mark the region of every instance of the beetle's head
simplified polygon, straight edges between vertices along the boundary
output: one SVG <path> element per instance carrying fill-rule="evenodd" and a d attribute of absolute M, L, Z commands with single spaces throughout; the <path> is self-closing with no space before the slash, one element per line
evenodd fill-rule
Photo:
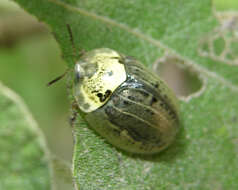
<path fill-rule="evenodd" d="M 81 81 L 85 78 L 90 78 L 96 73 L 97 69 L 97 65 L 98 64 L 89 62 L 82 60 L 78 61 L 75 65 L 74 69 L 75 79 L 74 81 L 77 83 Z"/>

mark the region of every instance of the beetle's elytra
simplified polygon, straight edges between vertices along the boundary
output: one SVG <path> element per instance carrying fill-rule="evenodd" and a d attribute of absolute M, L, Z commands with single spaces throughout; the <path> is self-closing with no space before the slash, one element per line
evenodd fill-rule
<path fill-rule="evenodd" d="M 109 142 L 115 146 L 123 150 L 134 153 L 147 154 L 157 153 L 166 148 L 174 139 L 179 127 L 178 109 L 177 100 L 175 96 L 167 86 L 158 76 L 151 72 L 134 58 L 122 55 L 111 49 L 103 48 L 90 51 L 84 54 L 75 65 L 75 73 L 73 89 L 73 93 L 81 113 L 90 126 L 94 129 Z"/>

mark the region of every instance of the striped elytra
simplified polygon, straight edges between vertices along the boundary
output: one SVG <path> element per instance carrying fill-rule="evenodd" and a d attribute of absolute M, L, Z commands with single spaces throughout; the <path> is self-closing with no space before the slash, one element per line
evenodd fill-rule
<path fill-rule="evenodd" d="M 128 57 L 120 54 L 117 56 L 113 55 L 109 59 L 116 59 L 119 61 L 114 64 L 120 64 L 124 65 L 125 71 L 125 80 L 113 90 L 109 89 L 110 93 L 104 103 L 95 110 L 88 112 L 81 111 L 85 119 L 94 130 L 102 136 L 107 139 L 108 142 L 117 147 L 128 152 L 144 154 L 151 154 L 159 152 L 169 146 L 174 140 L 179 128 L 178 106 L 176 97 L 163 81 L 156 75 L 132 57 Z M 97 64 L 104 64 L 103 61 L 108 61 L 108 57 L 104 59 L 95 59 L 95 56 L 106 51 L 108 52 L 112 51 L 113 53 L 116 51 L 104 48 L 103 49 L 93 50 L 93 53 L 86 54 L 82 59 L 89 64 L 94 63 L 98 60 L 102 62 Z M 80 93 L 77 87 L 79 85 L 77 81 L 75 84 L 74 93 L 76 97 L 76 101 Z M 106 95 L 106 90 L 105 93 L 101 93 L 100 97 L 102 98 L 103 94 Z M 77 104 L 86 104 L 82 101 Z M 96 75 L 101 72 L 95 72 Z M 107 81 L 113 83 L 113 80 Z M 81 84 L 85 81 L 81 80 Z"/>

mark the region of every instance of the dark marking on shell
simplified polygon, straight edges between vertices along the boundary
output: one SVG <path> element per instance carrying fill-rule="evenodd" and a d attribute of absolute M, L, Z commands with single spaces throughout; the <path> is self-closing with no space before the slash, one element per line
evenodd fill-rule
<path fill-rule="evenodd" d="M 154 96 L 151 98 L 150 105 L 152 105 L 158 101 L 157 98 L 155 98 Z"/>
<path fill-rule="evenodd" d="M 101 93 L 99 93 L 98 92 L 97 97 L 99 97 L 100 102 L 103 102 L 103 94 Z"/>
<path fill-rule="evenodd" d="M 104 95 L 105 100 L 107 98 L 111 95 L 112 91 L 110 90 L 106 90 L 105 94 Z"/>
<path fill-rule="evenodd" d="M 135 97 L 130 95 L 127 97 L 127 98 L 133 101 L 135 100 Z"/>
<path fill-rule="evenodd" d="M 129 105 L 130 103 L 127 101 L 123 101 L 124 106 L 125 105 Z"/>
<path fill-rule="evenodd" d="M 124 64 L 124 63 L 123 59 L 118 59 L 118 61 L 120 64 Z"/>
<path fill-rule="evenodd" d="M 104 102 L 111 94 L 113 92 L 110 90 L 106 90 L 106 93 L 105 91 L 104 96 L 102 93 L 98 93 L 97 96 L 98 97 L 99 97 L 100 102 Z"/>
<path fill-rule="evenodd" d="M 94 91 L 91 91 L 91 93 L 98 93 L 100 91 L 96 90 L 92 90 Z"/>
<path fill-rule="evenodd" d="M 160 87 L 159 86 L 159 83 L 155 83 L 154 86 L 156 88 Z"/>
<path fill-rule="evenodd" d="M 120 64 L 124 64 L 124 60 L 123 57 L 119 56 L 121 57 L 111 57 L 111 59 L 117 59 Z"/>

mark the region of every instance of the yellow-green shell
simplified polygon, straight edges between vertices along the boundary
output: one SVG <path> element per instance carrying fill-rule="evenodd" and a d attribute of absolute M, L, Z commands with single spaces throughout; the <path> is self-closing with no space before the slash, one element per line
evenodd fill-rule
<path fill-rule="evenodd" d="M 104 105 L 116 88 L 126 80 L 126 73 L 124 65 L 119 61 L 120 55 L 116 51 L 108 49 L 95 50 L 87 54 L 81 58 L 80 62 L 75 65 L 85 63 L 89 65 L 95 64 L 96 69 L 95 73 L 91 76 L 85 76 L 80 83 L 76 84 L 74 93 L 80 109 L 84 112 L 91 112 L 95 110 Z"/>

